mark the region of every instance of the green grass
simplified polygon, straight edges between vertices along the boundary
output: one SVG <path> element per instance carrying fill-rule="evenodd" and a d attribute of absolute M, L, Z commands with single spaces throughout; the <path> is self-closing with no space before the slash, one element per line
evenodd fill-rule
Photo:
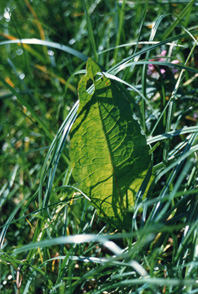
<path fill-rule="evenodd" d="M 0 245 L 0 293 L 132 293 L 136 294 L 159 293 L 198 293 L 198 255 L 197 251 L 198 241 L 198 181 L 197 169 L 198 133 L 197 119 L 198 115 L 197 66 L 197 1 L 92 1 L 85 0 L 67 1 L 12 0 L 0 2 L 0 112 L 0 134 L 2 150 L 0 157 Z M 76 117 L 78 106 L 78 82 L 85 73 L 85 62 L 89 56 L 102 66 L 108 78 L 116 79 L 127 89 L 136 105 L 135 112 L 146 135 L 153 162 L 153 177 L 151 187 L 147 190 L 148 178 L 137 194 L 135 204 L 131 211 L 131 221 L 128 225 L 128 229 L 113 227 L 111 222 L 100 218 L 86 195 L 78 189 L 72 175 L 72 168 L 69 157 L 69 131 Z M 148 74 L 148 66 L 152 63 L 166 69 L 166 76 L 161 75 L 158 67 L 156 67 L 157 80 Z M 167 51 L 165 60 L 160 62 L 156 59 L 163 50 Z M 171 61 L 178 59 L 181 63 L 172 65 Z M 177 68 L 178 72 L 173 75 L 172 68 Z"/>

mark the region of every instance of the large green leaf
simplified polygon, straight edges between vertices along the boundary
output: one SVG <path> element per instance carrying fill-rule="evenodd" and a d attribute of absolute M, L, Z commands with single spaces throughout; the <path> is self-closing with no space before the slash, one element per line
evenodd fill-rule
<path fill-rule="evenodd" d="M 99 214 L 117 218 L 122 220 L 126 215 L 127 211 L 134 205 L 134 198 L 144 179 L 151 162 L 145 136 L 141 133 L 141 129 L 139 123 L 133 116 L 132 106 L 129 102 L 130 97 L 127 91 L 117 82 L 109 79 L 102 73 L 98 65 L 90 59 L 87 60 L 87 74 L 83 77 L 79 83 L 79 94 L 80 104 L 76 121 L 73 126 L 71 133 L 71 142 L 70 157 L 73 164 L 73 176 L 79 187 L 91 200 L 98 209 Z"/>

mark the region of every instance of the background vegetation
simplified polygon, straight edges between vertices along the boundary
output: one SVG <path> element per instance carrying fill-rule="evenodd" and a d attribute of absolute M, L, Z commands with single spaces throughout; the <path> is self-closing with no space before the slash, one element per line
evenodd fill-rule
<path fill-rule="evenodd" d="M 0 240 L 0 293 L 198 293 L 197 278 L 198 246 L 197 143 L 198 92 L 197 88 L 198 64 L 197 35 L 198 1 L 128 1 L 76 0 L 72 1 L 56 0 L 0 0 L 0 112 L 1 143 L 2 149 L 0 157 L 0 205 L 1 209 L 0 222 L 1 227 Z M 77 91 L 79 79 L 85 74 L 85 62 L 90 56 L 110 74 L 117 76 L 131 95 L 137 106 L 136 113 L 151 149 L 154 175 L 151 188 L 145 193 L 139 191 L 132 212 L 128 229 L 112 227 L 111 221 L 105 222 L 98 217 L 95 209 L 87 199 L 78 191 L 73 180 L 69 157 L 69 138 L 68 133 L 76 114 L 78 96 Z"/>

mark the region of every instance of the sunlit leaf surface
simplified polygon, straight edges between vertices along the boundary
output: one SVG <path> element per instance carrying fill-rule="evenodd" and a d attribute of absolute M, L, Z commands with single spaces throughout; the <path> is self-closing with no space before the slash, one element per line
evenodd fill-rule
<path fill-rule="evenodd" d="M 123 219 L 127 211 L 133 206 L 135 194 L 137 193 L 148 170 L 151 161 L 146 144 L 145 136 L 141 133 L 141 129 L 139 123 L 133 116 L 132 106 L 129 102 L 130 97 L 120 84 L 107 78 L 101 74 L 101 70 L 90 58 L 87 63 L 87 73 L 81 80 L 79 84 L 79 95 L 80 103 L 77 120 L 74 124 L 71 134 L 71 145 L 70 156 L 74 166 L 73 171 L 73 175 L 80 188 L 91 200 L 98 209 L 100 214 Z"/>

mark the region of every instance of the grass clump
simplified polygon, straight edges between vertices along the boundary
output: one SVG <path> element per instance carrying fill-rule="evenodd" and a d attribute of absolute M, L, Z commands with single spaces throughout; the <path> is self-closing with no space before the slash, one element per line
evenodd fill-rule
<path fill-rule="evenodd" d="M 0 75 L 0 96 L 1 110 L 0 121 L 2 146 L 0 172 L 1 177 L 0 200 L 1 213 L 0 218 L 1 231 L 0 236 L 0 293 L 168 293 L 197 293 L 197 241 L 197 152 L 198 148 L 197 135 L 198 130 L 197 123 L 198 112 L 197 107 L 197 1 L 107 1 L 47 1 L 12 0 L 0 2 L 0 22 L 1 26 L 0 43 L 1 52 Z M 146 135 L 153 163 L 153 175 L 151 187 L 146 190 L 149 180 L 145 180 L 145 189 L 138 191 L 127 230 L 113 227 L 111 221 L 105 221 L 100 218 L 89 200 L 77 187 L 72 176 L 72 168 L 69 156 L 69 132 L 76 117 L 78 106 L 77 88 L 79 80 L 85 73 L 85 62 L 90 56 L 101 65 L 109 78 L 116 78 L 128 91 L 136 106 L 134 111 Z"/>

